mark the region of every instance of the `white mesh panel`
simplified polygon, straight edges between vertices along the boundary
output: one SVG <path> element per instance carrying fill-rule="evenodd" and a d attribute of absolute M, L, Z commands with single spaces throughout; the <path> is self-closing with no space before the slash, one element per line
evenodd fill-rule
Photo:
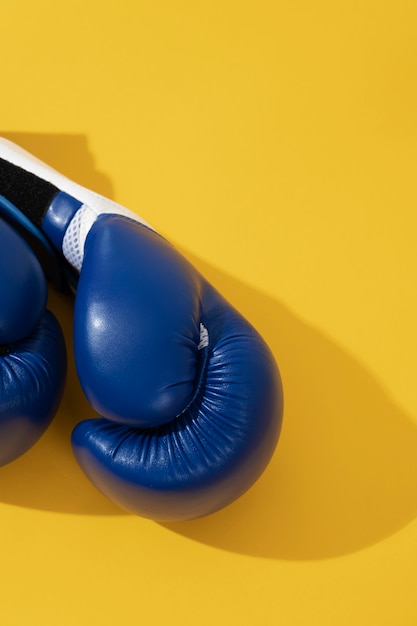
<path fill-rule="evenodd" d="M 64 255 L 67 261 L 80 272 L 84 254 L 84 246 L 87 235 L 91 227 L 97 218 L 97 213 L 87 205 L 82 205 L 80 209 L 76 212 L 67 229 L 63 240 L 62 249 Z"/>

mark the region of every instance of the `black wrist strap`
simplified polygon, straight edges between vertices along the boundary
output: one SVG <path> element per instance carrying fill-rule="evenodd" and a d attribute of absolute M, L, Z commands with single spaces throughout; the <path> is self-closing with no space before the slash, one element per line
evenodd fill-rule
<path fill-rule="evenodd" d="M 0 195 L 5 197 L 35 224 L 40 229 L 44 216 L 52 201 L 56 194 L 59 193 L 59 189 L 52 184 L 21 168 L 7 161 L 0 158 Z"/>

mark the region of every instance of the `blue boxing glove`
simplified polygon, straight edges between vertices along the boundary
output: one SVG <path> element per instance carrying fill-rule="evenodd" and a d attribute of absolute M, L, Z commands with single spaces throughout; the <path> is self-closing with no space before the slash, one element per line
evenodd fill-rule
<path fill-rule="evenodd" d="M 26 215 L 75 271 L 74 350 L 77 371 L 84 393 L 94 409 L 103 417 L 82 422 L 74 429 L 72 442 L 76 457 L 89 478 L 107 496 L 128 510 L 150 518 L 167 521 L 200 517 L 222 508 L 245 492 L 264 471 L 276 447 L 282 420 L 282 390 L 279 372 L 270 350 L 254 328 L 163 238 L 135 214 L 117 204 L 74 183 L 9 142 L 2 140 L 0 144 L 0 192 L 15 209 L 14 220 Z"/>
<path fill-rule="evenodd" d="M 62 396 L 66 372 L 66 350 L 61 328 L 52 313 L 46 310 L 47 288 L 45 277 L 37 259 L 28 245 L 7 223 L 0 219 L 0 277 L 2 288 L 0 306 L 0 466 L 8 463 L 25 453 L 42 435 L 54 417 Z"/>

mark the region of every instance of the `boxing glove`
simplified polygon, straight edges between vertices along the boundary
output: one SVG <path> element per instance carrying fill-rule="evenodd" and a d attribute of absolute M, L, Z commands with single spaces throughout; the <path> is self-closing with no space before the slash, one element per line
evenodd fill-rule
<path fill-rule="evenodd" d="M 89 402 L 102 417 L 83 421 L 74 430 L 72 440 L 75 455 L 86 474 L 103 493 L 129 511 L 158 520 L 168 521 L 201 517 L 224 507 L 245 492 L 260 476 L 269 462 L 277 444 L 282 420 L 282 385 L 277 365 L 267 345 L 256 331 L 169 243 L 133 212 L 74 183 L 18 147 L 3 140 L 0 144 L 0 192 L 15 209 L 15 220 L 23 213 L 76 271 L 74 313 L 74 356 L 80 383 Z"/>
<path fill-rule="evenodd" d="M 7 223 L 0 219 L 0 278 L 2 286 L 0 304 L 0 466 L 9 463 L 30 449 L 48 427 L 59 405 L 63 391 L 66 372 L 66 350 L 61 328 L 52 313 L 46 310 L 47 290 L 46 281 L 41 267 L 29 246 Z"/>

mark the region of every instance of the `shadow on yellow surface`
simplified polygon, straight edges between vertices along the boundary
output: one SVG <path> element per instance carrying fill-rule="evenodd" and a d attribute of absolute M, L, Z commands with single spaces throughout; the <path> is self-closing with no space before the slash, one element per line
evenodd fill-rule
<path fill-rule="evenodd" d="M 162 525 L 169 531 L 221 549 L 260 557 L 292 560 L 329 558 L 356 551 L 384 539 L 412 520 L 417 512 L 417 427 L 409 417 L 398 408 L 368 370 L 322 333 L 303 322 L 279 302 L 228 276 L 201 260 L 185 254 L 262 333 L 274 351 L 283 377 L 285 397 L 284 424 L 280 442 L 272 463 L 256 485 L 238 501 L 225 509 L 204 519 L 181 523 Z M 68 384 L 59 414 L 45 435 L 25 456 L 0 470 L 0 500 L 17 506 L 75 514 L 120 515 L 125 513 L 109 502 L 90 485 L 73 458 L 70 446 L 70 431 L 78 421 L 93 414 L 80 389 L 71 357 L 71 299 L 51 292 L 50 305 L 63 324 L 70 356 Z M 96 171 L 84 136 L 60 136 L 27 135 L 23 134 L 4 134 L 79 181 L 111 197 L 111 183 Z"/>

